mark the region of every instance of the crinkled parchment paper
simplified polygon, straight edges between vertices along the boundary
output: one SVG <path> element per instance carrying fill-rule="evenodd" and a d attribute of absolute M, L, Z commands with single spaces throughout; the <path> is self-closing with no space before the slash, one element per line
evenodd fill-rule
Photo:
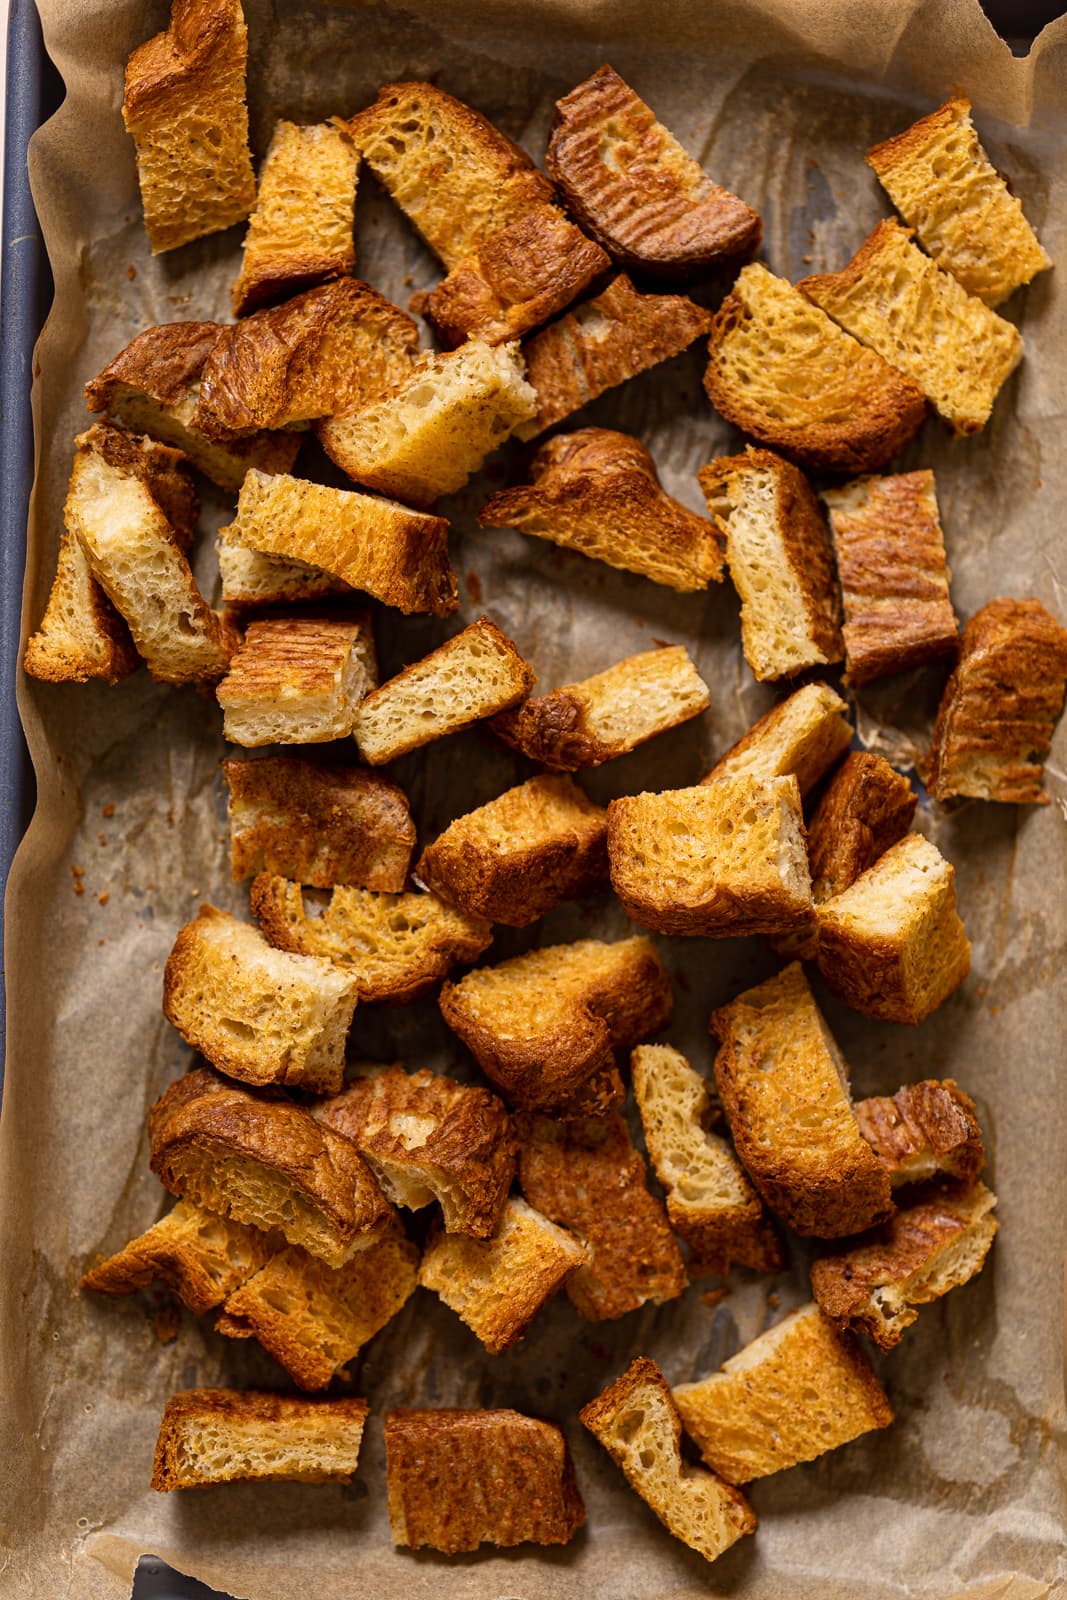
<path fill-rule="evenodd" d="M 438 1596 L 653 1600 L 719 1594 L 754 1600 L 884 1600 L 903 1595 L 1021 1600 L 1054 1593 L 1063 1571 L 1064 950 L 1067 727 L 1052 754 L 1047 809 L 968 805 L 950 819 L 924 806 L 919 819 L 954 862 L 975 964 L 968 982 L 919 1030 L 869 1023 L 822 997 L 864 1095 L 929 1075 L 955 1075 L 979 1100 L 1002 1228 L 983 1277 L 929 1309 L 881 1369 L 899 1419 L 894 1427 L 752 1488 L 761 1528 L 711 1567 L 665 1534 L 576 1421 L 576 1410 L 639 1351 L 656 1358 L 673 1381 L 704 1374 L 805 1294 L 804 1253 L 781 1281 L 738 1280 L 726 1301 L 704 1305 L 702 1280 L 680 1301 L 603 1325 L 582 1324 L 561 1296 L 516 1351 L 491 1359 L 453 1315 L 422 1290 L 354 1366 L 353 1386 L 374 1408 L 353 1486 L 243 1485 L 160 1497 L 147 1488 L 159 1413 L 169 1393 L 192 1384 L 282 1382 L 268 1358 L 186 1315 L 172 1343 L 157 1339 L 150 1296 L 105 1303 L 76 1291 L 85 1262 L 150 1225 L 167 1203 L 147 1164 L 144 1111 L 190 1059 L 160 1013 L 161 967 L 177 930 L 204 898 L 245 912 L 246 888 L 228 883 L 219 713 L 211 697 L 151 684 L 144 672 L 116 689 L 22 683 L 22 708 L 42 796 L 8 889 L 9 1056 L 0 1153 L 0 1456 L 4 1600 L 123 1597 L 142 1550 L 254 1600 Z M 1027 353 L 982 436 L 956 442 L 933 420 L 899 466 L 935 467 L 960 615 L 999 594 L 1036 595 L 1067 617 L 1065 412 L 1067 408 L 1067 24 L 1048 30 L 1028 61 L 1013 60 L 972 0 L 686 2 L 682 0 L 412 0 L 406 15 L 383 6 L 249 0 L 254 148 L 262 153 L 276 114 L 309 120 L 359 109 L 390 78 L 430 76 L 485 111 L 540 158 L 554 98 L 610 58 L 714 174 L 764 212 L 768 263 L 789 277 L 841 265 L 888 207 L 861 155 L 959 85 L 972 95 L 983 136 L 1060 265 L 1007 307 L 1024 325 Z M 58 287 L 41 345 L 35 400 L 39 469 L 31 516 L 25 618 L 35 626 L 50 583 L 74 434 L 86 425 L 80 387 L 140 327 L 180 317 L 226 316 L 241 230 L 152 261 L 141 226 L 132 152 L 119 117 L 124 57 L 167 19 L 163 0 L 40 0 L 48 46 L 69 86 L 65 105 L 33 142 L 32 177 Z M 585 676 L 659 639 L 686 643 L 713 689 L 710 713 L 586 779 L 594 797 L 691 783 L 771 700 L 744 666 L 730 585 L 685 598 L 511 532 L 477 530 L 472 513 L 525 459 L 514 446 L 448 506 L 464 605 L 456 625 L 378 611 L 382 670 L 391 672 L 485 609 L 536 663 L 544 688 Z M 566 1425 L 590 1519 L 569 1548 L 441 1558 L 393 1552 L 387 1535 L 381 1417 L 391 1404 L 512 1405 Z M 574 418 L 633 430 L 651 447 L 669 489 L 699 510 L 696 467 L 738 440 L 703 399 L 700 346 Z M 424 839 L 521 775 L 513 756 L 472 732 L 398 762 Z M 775 969 L 762 942 L 660 941 L 678 997 L 671 1038 L 709 1070 L 708 1010 Z M 367 176 L 358 204 L 358 271 L 402 304 L 439 271 Z M 467 1073 L 471 1068 L 432 1003 L 356 1013 L 352 1053 Z M 940 683 L 932 673 L 871 690 L 858 714 L 865 737 L 903 762 L 926 739 Z M 562 907 L 522 936 L 501 930 L 490 960 L 537 942 L 627 931 L 617 903 Z M 205 531 L 227 514 L 221 497 L 207 494 Z M 215 582 L 207 530 L 197 570 Z M 714 305 L 726 285 L 709 280 L 695 292 Z M 326 468 L 309 444 L 300 470 Z"/>

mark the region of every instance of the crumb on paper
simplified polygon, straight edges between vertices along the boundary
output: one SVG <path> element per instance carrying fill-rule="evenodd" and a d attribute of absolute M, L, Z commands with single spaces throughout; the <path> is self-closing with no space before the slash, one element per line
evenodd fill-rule
<path fill-rule="evenodd" d="M 80 896 L 84 894 L 85 888 L 83 880 L 84 878 L 85 869 L 72 864 L 71 871 L 73 882 L 73 889 L 75 894 Z"/>
<path fill-rule="evenodd" d="M 134 281 L 137 276 L 137 271 L 135 265 L 131 263 L 127 268 L 127 276 L 130 281 Z"/>
<path fill-rule="evenodd" d="M 180 1307 L 173 1301 L 157 1309 L 153 1318 L 153 1330 L 159 1343 L 166 1344 L 173 1342 L 177 1338 L 180 1327 Z"/>
<path fill-rule="evenodd" d="M 101 808 L 101 817 L 108 818 L 114 816 L 116 809 L 115 803 L 109 803 Z"/>
<path fill-rule="evenodd" d="M 483 593 L 481 581 L 477 573 L 470 570 L 466 575 L 466 583 L 472 604 L 480 606 L 483 602 Z"/>
<path fill-rule="evenodd" d="M 106 907 L 110 899 L 110 893 L 108 890 L 104 890 L 97 895 L 97 902 L 102 907 Z"/>
<path fill-rule="evenodd" d="M 98 845 L 101 847 L 106 847 L 107 843 L 107 836 L 102 832 L 98 834 Z"/>
<path fill-rule="evenodd" d="M 777 1309 L 780 1302 L 780 1295 L 775 1291 L 770 1291 L 766 1297 L 768 1306 L 772 1309 Z"/>

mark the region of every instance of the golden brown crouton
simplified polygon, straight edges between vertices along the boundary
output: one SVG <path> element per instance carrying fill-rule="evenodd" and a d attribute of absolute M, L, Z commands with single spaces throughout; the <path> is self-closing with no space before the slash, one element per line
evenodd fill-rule
<path fill-rule="evenodd" d="M 762 716 L 717 762 L 701 783 L 710 784 L 724 778 L 750 777 L 765 780 L 794 775 L 803 798 L 848 747 L 852 734 L 846 702 L 826 683 L 810 683 L 800 687 Z"/>
<path fill-rule="evenodd" d="M 150 1487 L 162 1491 L 237 1481 L 295 1481 L 313 1483 L 350 1481 L 357 1467 L 363 1429 L 369 1408 L 366 1401 L 357 1398 L 312 1401 L 250 1390 L 202 1389 L 181 1391 L 168 1401 L 162 1416 Z"/>
<path fill-rule="evenodd" d="M 122 1249 L 86 1272 L 79 1286 L 92 1292 L 113 1295 L 129 1294 L 158 1280 L 164 1281 L 192 1312 L 199 1315 L 217 1306 L 262 1268 L 278 1247 L 278 1238 L 251 1226 L 222 1217 L 181 1199 L 169 1212 L 143 1234 L 127 1243 Z"/>
<path fill-rule="evenodd" d="M 241 542 L 239 531 L 233 525 L 218 529 L 216 544 L 224 605 L 237 609 L 257 609 L 279 606 L 294 606 L 335 596 L 351 596 L 354 592 L 350 585 L 322 570 L 300 561 L 264 555 L 249 548 Z"/>
<path fill-rule="evenodd" d="M 895 1188 L 943 1177 L 968 1185 L 976 1179 L 986 1163 L 983 1141 L 974 1103 L 953 1079 L 923 1081 L 903 1087 L 890 1097 L 873 1097 L 857 1102 L 854 1108 L 860 1130 L 889 1176 L 890 1184 Z"/>
<path fill-rule="evenodd" d="M 907 780 L 874 752 L 851 752 L 831 779 L 819 801 L 808 828 L 808 850 L 813 897 L 818 904 L 847 889 L 892 846 L 906 835 L 913 819 L 918 799 Z"/>
<path fill-rule="evenodd" d="M 368 617 L 311 616 L 262 619 L 251 623 L 217 690 L 217 698 L 224 711 L 223 737 L 248 749 L 274 743 L 303 744 L 330 741 L 351 734 L 359 705 L 376 684 L 377 672 L 373 638 Z"/>

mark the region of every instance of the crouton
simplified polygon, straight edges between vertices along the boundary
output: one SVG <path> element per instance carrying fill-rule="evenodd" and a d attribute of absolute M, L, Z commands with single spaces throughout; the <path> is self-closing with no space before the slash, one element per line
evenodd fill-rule
<path fill-rule="evenodd" d="M 515 1168 L 516 1144 L 508 1115 L 499 1099 L 483 1087 L 464 1085 L 424 1068 L 409 1074 L 400 1065 L 364 1072 L 339 1094 L 316 1108 L 319 1119 L 355 1144 L 375 1174 L 387 1198 L 397 1205 L 418 1210 L 438 1200 L 447 1232 L 485 1238 L 492 1236 L 504 1208 Z"/>
<path fill-rule="evenodd" d="M 391 1410 L 385 1417 L 389 1518 L 394 1545 L 416 1548 L 429 1547 L 450 1555 L 475 1549 L 483 1542 L 507 1548 L 527 1542 L 547 1545 L 567 1543 L 586 1518 L 564 1434 L 558 1426 L 507 1410 Z"/>
<path fill-rule="evenodd" d="M 859 473 L 879 470 L 917 434 L 928 412 L 920 386 L 850 336 L 785 280 L 774 276 L 760 263 L 746 265 L 713 319 L 704 387 L 714 407 L 727 421 L 810 470 Z"/>
<path fill-rule="evenodd" d="M 871 348 L 918 385 L 957 434 L 975 433 L 985 425 L 1000 387 L 1021 359 L 1024 344 L 1018 330 L 965 290 L 912 243 L 909 231 L 890 218 L 881 220 L 845 267 L 836 273 L 811 276 L 800 281 L 797 289 L 859 341 Z"/>
<path fill-rule="evenodd" d="M 540 448 L 531 464 L 532 484 L 502 491 L 488 500 L 477 519 L 482 526 L 511 527 L 682 592 L 698 591 L 723 578 L 723 556 L 717 526 L 670 497 L 662 488 L 651 455 L 637 439 L 610 429 L 588 428 L 566 435 L 557 435 Z"/>
<path fill-rule="evenodd" d="M 607 883 L 607 813 L 588 799 L 571 777 L 542 775 L 531 779 L 456 820 L 421 854 L 415 869 L 417 879 L 439 896 L 468 915 L 515 927 L 528 926 L 561 901 L 595 894 Z"/>
<path fill-rule="evenodd" d="M 791 676 L 812 666 L 837 662 L 844 652 L 840 628 L 840 609 L 829 537 L 823 516 L 810 485 L 797 469 L 774 452 L 748 447 L 743 455 L 718 458 L 700 470 L 698 477 L 709 508 L 726 538 L 726 555 L 730 574 L 741 601 L 741 638 L 746 660 L 759 681 Z"/>
<path fill-rule="evenodd" d="M 456 983 L 445 982 L 439 1002 L 445 1021 L 467 1045 L 490 1080 L 517 1104 L 549 1110 L 566 1106 L 596 1074 L 612 1065 L 614 1050 L 629 1049 L 667 1024 L 673 1000 L 669 977 L 648 939 L 638 937 L 610 943 L 592 940 L 535 949 L 497 965 L 474 969 Z"/>
<path fill-rule="evenodd" d="M 966 291 L 993 307 L 1052 265 L 1005 180 L 992 166 L 973 126 L 969 99 L 957 93 L 939 108 L 894 137 L 868 150 L 866 159 L 905 221 L 913 227 L 921 244 L 940 267 L 954 276 Z"/>
<path fill-rule="evenodd" d="M 661 1370 L 649 1358 L 637 1357 L 623 1375 L 580 1411 L 579 1418 L 623 1471 L 631 1487 L 646 1502 L 669 1532 L 711 1562 L 757 1526 L 757 1518 L 739 1491 L 705 1470 L 688 1465 L 681 1454 L 682 1418 Z"/>
<path fill-rule="evenodd" d="M 1037 600 L 996 599 L 973 615 L 962 634 L 959 662 L 944 690 L 933 737 L 928 778 L 929 791 L 941 802 L 961 796 L 1011 803 L 1047 804 L 1049 798 L 1042 788 L 1042 769 L 1056 723 L 1062 711 L 1067 680 L 1067 632 Z"/>
<path fill-rule="evenodd" d="M 353 1143 L 316 1122 L 310 1113 L 290 1101 L 255 1093 L 199 1067 L 173 1084 L 148 1112 L 151 1169 L 170 1192 L 207 1210 L 266 1231 L 277 1229 L 287 1239 L 335 1268 L 391 1230 L 396 1216 Z"/>
<path fill-rule="evenodd" d="M 826 683 L 809 683 L 796 690 L 762 716 L 717 762 L 701 783 L 710 784 L 725 778 L 749 777 L 766 781 L 794 774 L 802 797 L 808 793 L 850 744 L 852 733 L 846 702 Z"/>
<path fill-rule="evenodd" d="M 952 1079 L 923 1081 L 903 1087 L 890 1097 L 873 1097 L 857 1102 L 854 1107 L 859 1129 L 887 1173 L 893 1189 L 944 1177 L 967 1186 L 977 1178 L 985 1164 L 984 1142 L 973 1101 Z"/>
<path fill-rule="evenodd" d="M 956 654 L 958 644 L 956 620 L 949 593 L 949 576 L 932 472 L 927 470 L 884 477 L 862 479 L 822 495 L 828 509 L 844 611 L 843 638 L 848 682 L 859 685 Z"/>
<path fill-rule="evenodd" d="M 892 1409 L 860 1345 L 848 1333 L 840 1333 L 813 1302 L 785 1317 L 730 1358 L 718 1372 L 698 1381 L 676 1385 L 672 1392 L 684 1424 L 709 1466 L 729 1483 L 744 1483 L 813 1459 L 893 1420 Z"/>
<path fill-rule="evenodd" d="M 477 1238 L 437 1230 L 431 1237 L 419 1268 L 419 1284 L 434 1292 L 460 1317 L 492 1355 L 510 1348 L 522 1339 L 539 1310 L 555 1295 L 570 1275 L 587 1260 L 588 1252 L 584 1246 L 521 1199 L 508 1198 L 493 1236 Z"/>
<path fill-rule="evenodd" d="M 906 835 L 914 816 L 918 798 L 906 779 L 879 756 L 871 752 L 854 751 L 848 755 L 823 792 L 808 828 L 808 852 L 814 901 L 818 904 L 846 890 L 890 848 Z"/>
<path fill-rule="evenodd" d="M 213 1309 L 262 1268 L 277 1248 L 277 1239 L 255 1227 L 221 1217 L 181 1199 L 176 1205 L 147 1231 L 83 1274 L 81 1288 L 106 1295 L 127 1295 L 158 1280 L 162 1280 L 195 1315 Z"/>
<path fill-rule="evenodd" d="M 256 193 L 249 146 L 246 95 L 247 34 L 240 0 L 173 0 L 169 28 L 138 47 L 127 62 L 122 110 L 125 128 L 134 138 L 145 226 L 154 253 L 164 252 L 243 220 L 252 208 Z"/>
<path fill-rule="evenodd" d="M 353 271 L 355 260 L 353 231 L 359 155 L 344 123 L 337 121 L 303 126 L 282 119 L 277 123 L 260 173 L 257 198 L 244 242 L 242 268 L 231 293 L 234 315 L 238 317 Z"/>
<path fill-rule="evenodd" d="M 216 692 L 224 713 L 223 732 L 226 739 L 250 749 L 274 743 L 303 744 L 329 741 L 351 734 L 359 705 L 377 683 L 376 659 L 369 618 L 333 616 L 303 617 L 288 616 L 253 621 Z"/>
<path fill-rule="evenodd" d="M 301 561 L 267 556 L 250 549 L 241 542 L 239 530 L 231 526 L 219 528 L 215 545 L 222 585 L 222 598 L 225 605 L 236 610 L 298 605 L 326 598 L 351 596 L 354 592 L 351 586 L 323 571 Z"/>
<path fill-rule="evenodd" d="M 780 1271 L 786 1263 L 782 1245 L 771 1219 L 726 1141 L 706 1128 L 711 1108 L 708 1084 L 678 1051 L 669 1046 L 639 1046 L 631 1055 L 632 1081 L 650 1160 L 666 1194 L 666 1210 L 672 1229 L 690 1246 L 689 1277 L 727 1273 L 734 1264 L 765 1272 Z"/>
<path fill-rule="evenodd" d="M 229 759 L 222 763 L 223 778 L 229 792 L 232 876 L 235 882 L 265 871 L 321 889 L 343 884 L 385 893 L 403 890 L 416 836 L 407 799 L 400 787 L 381 775 L 357 767 L 325 766 L 294 758 L 268 757 L 252 761 Z"/>
<path fill-rule="evenodd" d="M 818 906 L 818 967 L 827 987 L 854 1009 L 881 1020 L 917 1024 L 934 1011 L 958 986 L 970 971 L 971 949 L 956 908 L 953 868 L 930 841 L 911 832 L 881 855 L 850 887 Z"/>
<path fill-rule="evenodd" d="M 349 1482 L 356 1471 L 363 1429 L 369 1409 L 366 1401 L 357 1398 L 312 1401 L 251 1390 L 193 1389 L 172 1396 L 163 1411 L 150 1486 L 160 1492 L 235 1481 Z"/>
<path fill-rule="evenodd" d="M 682 352 L 710 327 L 710 313 L 683 295 L 639 294 L 625 273 L 612 278 L 605 289 L 524 342 L 527 376 L 537 398 L 536 416 L 515 431 L 521 440 L 531 439 L 609 389 Z"/>
<path fill-rule="evenodd" d="M 889 1178 L 862 1136 L 849 1098 L 847 1066 L 815 1003 L 801 966 L 796 962 L 766 982 L 748 990 L 712 1014 L 711 1029 L 721 1044 L 714 1063 L 715 1078 L 738 1156 L 763 1199 L 795 1231 L 803 1236 L 840 1237 L 884 1221 L 892 1212 Z"/>
<path fill-rule="evenodd" d="M 361 756 L 373 766 L 381 765 L 509 707 L 529 693 L 537 677 L 531 666 L 523 659 L 513 643 L 484 615 L 430 654 L 406 668 L 366 698 L 358 710 L 353 731 Z"/>

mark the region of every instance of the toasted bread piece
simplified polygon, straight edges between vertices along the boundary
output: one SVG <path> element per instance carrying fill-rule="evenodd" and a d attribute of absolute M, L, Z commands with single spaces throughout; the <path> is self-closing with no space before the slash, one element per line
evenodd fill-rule
<path fill-rule="evenodd" d="M 514 644 L 484 615 L 421 660 L 407 667 L 373 693 L 360 705 L 353 732 L 362 757 L 373 766 L 381 765 L 437 739 L 463 729 L 510 706 L 528 694 L 537 678 L 531 666 L 522 658 Z"/>
<path fill-rule="evenodd" d="M 439 1003 L 446 1022 L 467 1045 L 490 1080 L 519 1105 L 548 1109 L 564 1108 L 594 1075 L 612 1064 L 614 1050 L 631 1048 L 667 1023 L 673 1000 L 669 977 L 648 939 L 638 937 L 610 943 L 592 940 L 535 949 L 497 965 L 474 969 L 456 983 L 446 982 Z"/>
<path fill-rule="evenodd" d="M 761 263 L 746 265 L 712 321 L 705 389 L 716 410 L 732 424 L 812 471 L 870 472 L 880 469 L 915 436 L 926 417 L 926 402 L 921 387 L 845 332 L 785 280 L 775 276 Z"/>
<path fill-rule="evenodd" d="M 526 378 L 517 341 L 493 347 L 474 337 L 457 350 L 444 353 L 428 352 L 378 400 L 367 404 L 354 415 L 337 417 L 319 424 L 315 430 L 327 454 L 352 480 L 420 507 L 463 487 L 484 461 L 536 408 L 536 397 Z"/>
<path fill-rule="evenodd" d="M 798 289 L 851 334 L 917 383 L 958 435 L 975 433 L 984 427 L 1000 387 L 1021 359 L 1024 346 L 1019 331 L 966 291 L 913 244 L 909 231 L 890 219 L 881 220 L 845 267 L 836 273 L 811 276 L 800 281 Z"/>
<path fill-rule="evenodd" d="M 721 1043 L 714 1064 L 715 1078 L 739 1158 L 767 1204 L 798 1234 L 828 1238 L 840 1237 L 884 1221 L 892 1213 L 889 1178 L 861 1134 L 848 1094 L 848 1068 L 816 1005 L 800 964 L 796 963 L 712 1013 L 711 1030 Z"/>
<path fill-rule="evenodd" d="M 216 692 L 224 713 L 223 733 L 226 739 L 250 749 L 272 743 L 303 744 L 329 741 L 351 734 L 359 705 L 378 682 L 374 644 L 368 616 L 280 617 L 253 621 Z"/>
<path fill-rule="evenodd" d="M 231 293 L 234 315 L 239 317 L 324 282 L 351 273 L 355 263 L 353 231 L 359 160 L 358 152 L 345 125 L 336 119 L 330 122 L 302 126 L 282 119 L 277 122 L 259 177 L 258 193 L 244 242 L 242 268 Z"/>
<path fill-rule="evenodd" d="M 488 501 L 479 514 L 480 525 L 511 527 L 682 592 L 698 591 L 723 578 L 722 546 L 715 524 L 688 509 L 663 491 L 651 455 L 636 438 L 609 429 L 589 428 L 552 438 L 539 449 L 530 466 L 532 484 L 501 491 Z"/>
<path fill-rule="evenodd" d="M 516 1142 L 507 1113 L 498 1098 L 482 1087 L 465 1085 L 424 1068 L 410 1074 L 398 1065 L 362 1073 L 343 1091 L 317 1108 L 317 1117 L 353 1142 L 375 1173 L 386 1197 L 397 1205 L 417 1210 L 438 1200 L 447 1232 L 486 1239 L 493 1234 L 506 1202 L 516 1163 Z"/>
<path fill-rule="evenodd" d="M 323 766 L 296 758 L 268 757 L 252 761 L 229 759 L 222 763 L 223 777 L 229 791 L 232 875 L 235 882 L 265 871 L 322 889 L 342 884 L 383 892 L 399 892 L 404 886 L 416 835 L 406 795 L 393 781 L 358 767 Z"/>
<path fill-rule="evenodd" d="M 848 888 L 890 848 L 907 834 L 915 812 L 918 797 L 906 779 L 875 753 L 855 751 L 848 755 L 823 792 L 808 827 L 808 851 L 814 900 L 819 904 Z"/>
<path fill-rule="evenodd" d="M 193 1389 L 172 1396 L 164 1409 L 154 1460 L 151 1488 L 162 1491 L 235 1481 L 349 1482 L 356 1471 L 364 1424 L 370 1407 L 359 1398 L 312 1401 L 251 1390 Z"/>
<path fill-rule="evenodd" d="M 756 678 L 761 681 L 791 676 L 812 666 L 837 662 L 844 652 L 840 628 L 840 609 L 827 526 L 812 489 L 798 469 L 771 451 L 747 447 L 744 455 L 717 458 L 699 471 L 698 478 L 713 517 L 724 534 L 730 575 L 741 600 L 741 632 L 744 654 Z"/>
<path fill-rule="evenodd" d="M 199 1315 L 221 1304 L 226 1298 L 262 1268 L 278 1248 L 276 1239 L 255 1227 L 221 1217 L 181 1199 L 163 1218 L 116 1253 L 83 1274 L 81 1288 L 108 1295 L 126 1295 L 161 1279 L 192 1312 Z"/>
<path fill-rule="evenodd" d="M 524 342 L 527 376 L 537 395 L 537 414 L 516 431 L 520 439 L 529 440 L 608 390 L 681 352 L 710 327 L 710 314 L 685 296 L 638 293 L 626 274 L 619 273 L 600 294 L 585 301 Z"/>
<path fill-rule="evenodd" d="M 438 1230 L 431 1236 L 419 1270 L 419 1284 L 434 1292 L 459 1316 L 491 1354 L 501 1353 L 522 1339 L 539 1310 L 556 1294 L 570 1275 L 587 1260 L 588 1250 L 569 1233 L 553 1223 L 520 1198 L 508 1198 L 493 1236 L 474 1238 Z"/>
<path fill-rule="evenodd" d="M 814 921 L 800 793 L 794 776 L 764 780 L 744 776 L 658 794 L 646 793 L 614 799 L 608 807 L 608 847 L 612 885 L 628 915 L 651 931 L 665 934 L 719 937 L 800 932 Z"/>
<path fill-rule="evenodd" d="M 917 1024 L 939 1006 L 969 974 L 971 957 L 970 946 L 957 911 L 953 868 L 928 839 L 911 832 L 881 855 L 851 886 L 818 906 L 818 968 L 828 987 L 854 1009 L 881 1020 Z"/>
<path fill-rule="evenodd" d="M 659 1304 L 682 1295 L 687 1283 L 684 1265 L 661 1202 L 648 1192 L 645 1162 L 632 1144 L 625 1120 L 615 1111 L 605 1117 L 586 1117 L 561 1121 L 536 1113 L 524 1113 L 518 1118 L 520 1186 L 527 1200 L 539 1211 L 577 1236 L 588 1248 L 590 1258 L 567 1279 L 566 1291 L 583 1319 L 595 1321 L 617 1318 L 648 1303 Z"/>
<path fill-rule="evenodd" d="M 689 1465 L 681 1456 L 682 1418 L 661 1370 L 649 1358 L 637 1357 L 623 1375 L 580 1411 L 579 1417 L 623 1471 L 632 1488 L 647 1503 L 669 1532 L 712 1562 L 745 1534 L 754 1532 L 758 1520 L 739 1491 L 703 1469 Z"/>
<path fill-rule="evenodd" d="M 725 778 L 751 777 L 765 781 L 794 774 L 803 798 L 848 747 L 853 732 L 846 703 L 827 683 L 809 683 L 800 687 L 762 716 L 717 762 L 701 783 L 710 784 Z"/>
<path fill-rule="evenodd" d="M 267 1231 L 277 1229 L 288 1241 L 336 1267 L 392 1229 L 396 1219 L 368 1166 L 350 1141 L 317 1123 L 310 1113 L 288 1100 L 257 1094 L 200 1067 L 174 1083 L 149 1111 L 150 1166 L 169 1191 L 205 1209 Z"/>
<path fill-rule="evenodd" d="M 1062 711 L 1067 680 L 1067 632 L 1037 600 L 998 599 L 988 603 L 969 620 L 961 637 L 959 662 L 944 690 L 933 737 L 928 781 L 931 794 L 943 802 L 958 795 L 1010 803 L 1047 804 L 1049 798 L 1042 788 L 1042 769 L 1056 723 Z"/>
<path fill-rule="evenodd" d="M 134 137 L 145 226 L 154 254 L 170 250 L 202 236 L 228 228 L 249 215 L 256 191 L 249 147 L 246 93 L 247 34 L 240 0 L 173 0 L 169 28 L 138 47 L 127 62 L 122 110 L 125 128 Z"/>
<path fill-rule="evenodd" d="M 690 1246 L 689 1275 L 724 1274 L 735 1264 L 766 1272 L 779 1271 L 786 1263 L 781 1241 L 761 1201 L 726 1141 L 704 1126 L 711 1110 L 708 1085 L 677 1050 L 669 1046 L 639 1046 L 631 1055 L 632 1080 L 650 1160 L 666 1194 L 667 1215 L 673 1230 Z"/>
<path fill-rule="evenodd" d="M 729 1483 L 745 1483 L 819 1456 L 893 1420 L 891 1407 L 860 1345 L 848 1333 L 840 1333 L 813 1302 L 793 1312 L 731 1357 L 718 1372 L 698 1381 L 675 1386 L 672 1392 L 684 1423 L 708 1465 Z"/>
<path fill-rule="evenodd" d="M 607 813 L 591 801 L 570 777 L 541 775 L 511 789 L 476 810 L 456 819 L 421 855 L 414 870 L 420 882 L 470 916 L 515 927 L 527 926 L 560 902 L 597 893 L 607 881 Z"/>
<path fill-rule="evenodd" d="M 994 307 L 1052 263 L 1023 214 L 1021 204 L 988 159 L 972 123 L 970 101 L 958 92 L 939 108 L 894 137 L 868 150 L 866 158 L 905 221 L 914 228 L 920 242 L 941 268 L 953 275 L 967 292 Z"/>
<path fill-rule="evenodd" d="M 862 1133 L 886 1171 L 893 1189 L 942 1177 L 967 1185 L 976 1179 L 985 1165 L 985 1148 L 973 1100 L 952 1080 L 926 1080 L 903 1087 L 890 1097 L 872 1097 L 855 1103 L 854 1111 Z"/>
<path fill-rule="evenodd" d="M 296 605 L 336 596 L 351 596 L 354 592 L 351 586 L 316 567 L 300 561 L 264 555 L 249 548 L 241 542 L 240 530 L 232 525 L 218 529 L 216 547 L 222 584 L 222 598 L 226 607 L 257 609 L 282 605 Z"/>
<path fill-rule="evenodd" d="M 413 1548 L 430 1547 L 449 1555 L 476 1549 L 483 1542 L 507 1548 L 527 1542 L 546 1545 L 567 1543 L 586 1518 L 564 1434 L 558 1426 L 508 1410 L 401 1410 L 388 1411 L 385 1420 L 389 1515 L 393 1544 Z"/>

